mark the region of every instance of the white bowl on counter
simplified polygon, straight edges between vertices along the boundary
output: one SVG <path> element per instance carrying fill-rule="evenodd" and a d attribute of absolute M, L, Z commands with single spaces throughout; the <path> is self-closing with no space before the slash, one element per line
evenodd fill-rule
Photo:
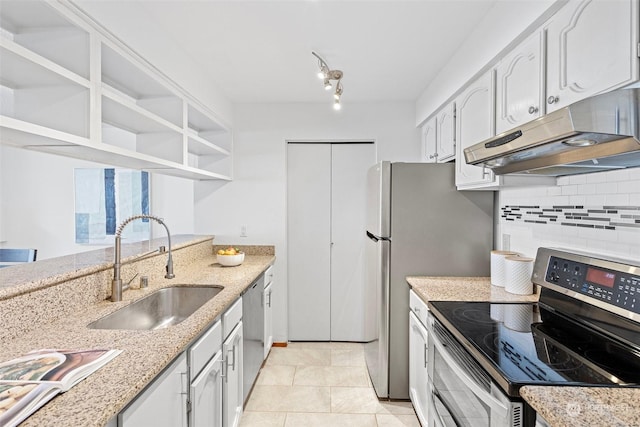
<path fill-rule="evenodd" d="M 238 253 L 240 254 L 230 255 L 223 255 L 217 254 L 217 261 L 220 265 L 225 266 L 236 266 L 241 264 L 243 263 L 245 254 L 243 253 Z"/>

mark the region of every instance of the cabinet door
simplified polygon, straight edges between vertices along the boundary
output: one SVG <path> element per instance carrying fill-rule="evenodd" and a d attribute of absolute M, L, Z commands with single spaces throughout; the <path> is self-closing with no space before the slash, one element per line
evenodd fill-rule
<path fill-rule="evenodd" d="M 494 84 L 493 71 L 490 71 L 468 86 L 466 90 L 456 99 L 456 127 L 457 147 L 456 170 L 456 184 L 458 188 L 473 187 L 493 184 L 495 176 L 492 171 L 484 167 L 466 164 L 463 149 L 492 136 L 494 127 Z"/>
<path fill-rule="evenodd" d="M 437 115 L 436 127 L 437 145 L 436 149 L 438 162 L 445 162 L 451 160 L 455 155 L 455 103 L 451 103 L 443 108 Z"/>
<path fill-rule="evenodd" d="M 501 133 L 541 116 L 544 112 L 544 73 L 542 57 L 543 50 L 542 31 L 537 31 L 509 54 L 500 61 L 496 68 L 496 134 Z"/>
<path fill-rule="evenodd" d="M 191 400 L 190 427 L 222 427 L 222 352 L 218 351 L 192 383 L 191 386 Z"/>
<path fill-rule="evenodd" d="M 427 163 L 435 163 L 437 160 L 437 150 L 436 146 L 437 142 L 436 135 L 436 117 L 434 116 L 423 125 L 422 130 L 422 160 Z"/>
<path fill-rule="evenodd" d="M 586 97 L 633 81 L 637 79 L 638 56 L 636 50 L 638 38 L 637 34 L 638 6 L 636 0 L 614 0 L 608 1 L 572 0 L 552 17 L 545 26 L 547 34 L 547 111 L 552 111 Z"/>
<path fill-rule="evenodd" d="M 243 377 L 242 373 L 243 359 L 243 338 L 242 322 L 239 322 L 228 337 L 223 344 L 223 353 L 225 369 L 225 374 L 223 386 L 223 427 L 238 427 L 243 409 Z"/>
<path fill-rule="evenodd" d="M 151 425 L 155 427 L 187 427 L 187 367 L 186 356 L 183 352 L 175 362 L 152 383 L 150 387 L 134 400 L 132 404 L 118 416 L 118 424 L 122 427 L 137 427 Z"/>
<path fill-rule="evenodd" d="M 414 314 L 410 311 L 409 318 L 409 344 L 410 348 L 409 357 L 409 395 L 417 415 L 422 425 L 427 425 L 427 405 L 429 397 L 428 388 L 428 371 L 427 367 L 428 359 L 428 344 L 427 331 Z"/>
<path fill-rule="evenodd" d="M 272 346 L 273 342 L 273 318 L 272 301 L 273 281 L 264 290 L 263 296 L 264 308 L 264 359 L 266 359 Z"/>

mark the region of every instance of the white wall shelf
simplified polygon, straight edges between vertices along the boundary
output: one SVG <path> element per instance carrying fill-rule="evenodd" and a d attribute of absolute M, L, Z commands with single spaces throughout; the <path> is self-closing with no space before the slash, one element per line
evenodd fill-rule
<path fill-rule="evenodd" d="M 69 2 L 3 0 L 0 10 L 0 143 L 81 159 L 197 180 L 232 180 L 232 131 L 203 105 Z"/>

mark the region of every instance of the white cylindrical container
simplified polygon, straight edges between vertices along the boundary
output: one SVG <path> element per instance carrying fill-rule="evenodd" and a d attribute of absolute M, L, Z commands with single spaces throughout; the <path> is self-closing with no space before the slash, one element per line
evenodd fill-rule
<path fill-rule="evenodd" d="M 503 322 L 504 318 L 504 304 L 490 304 L 490 315 L 491 319 L 492 319 L 499 322 Z"/>
<path fill-rule="evenodd" d="M 533 285 L 531 279 L 534 259 L 525 257 L 512 257 L 505 257 L 505 290 L 510 293 L 521 295 L 529 295 L 533 293 Z"/>
<path fill-rule="evenodd" d="M 504 325 L 511 330 L 522 332 L 531 332 L 531 325 L 533 321 L 533 306 L 530 304 L 506 304 L 504 312 Z"/>
<path fill-rule="evenodd" d="M 519 254 L 515 252 L 508 251 L 492 250 L 491 253 L 491 284 L 495 286 L 501 287 L 505 287 L 505 258 L 511 256 L 516 256 Z"/>

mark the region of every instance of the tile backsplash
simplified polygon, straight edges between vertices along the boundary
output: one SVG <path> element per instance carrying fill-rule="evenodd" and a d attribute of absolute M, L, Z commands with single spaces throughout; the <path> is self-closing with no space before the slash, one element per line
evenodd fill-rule
<path fill-rule="evenodd" d="M 640 261 L 640 168 L 629 169 L 563 177 L 558 178 L 556 186 L 516 188 L 501 190 L 498 195 L 499 205 L 499 214 L 496 241 L 500 249 L 510 249 L 535 258 L 538 247 L 542 246 L 574 249 Z"/>

